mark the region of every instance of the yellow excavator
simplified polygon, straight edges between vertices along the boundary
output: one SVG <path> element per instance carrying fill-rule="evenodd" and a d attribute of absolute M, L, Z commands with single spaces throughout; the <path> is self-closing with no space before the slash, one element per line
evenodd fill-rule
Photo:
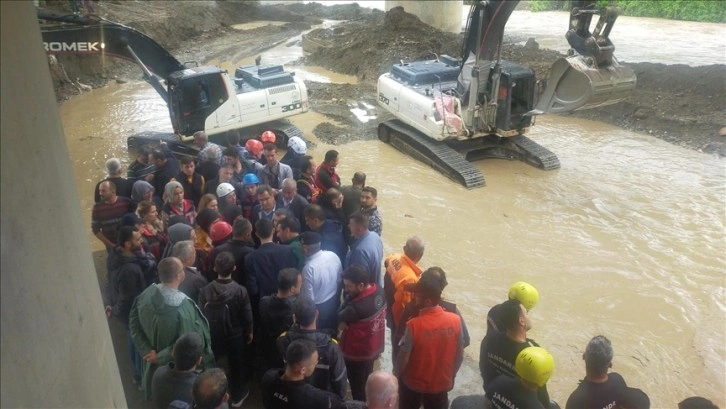
<path fill-rule="evenodd" d="M 383 74 L 378 81 L 378 104 L 396 118 L 378 124 L 378 138 L 430 166 L 470 189 L 485 186 L 483 174 L 469 161 L 487 158 L 519 160 L 544 170 L 558 169 L 561 165 L 555 154 L 525 136 L 537 115 L 598 107 L 624 100 L 636 86 L 636 77 L 632 69 L 618 63 L 613 54 L 615 48 L 608 36 L 621 10 L 612 5 L 599 9 L 593 0 L 571 1 L 570 22 L 566 37 L 571 47 L 567 56 L 554 62 L 546 84 L 537 84 L 533 69 L 500 59 L 505 24 L 519 2 L 507 0 L 487 0 L 474 3 L 469 13 L 460 59 L 442 55 L 433 60 L 395 64 L 389 73 Z M 590 31 L 592 20 L 597 15 L 599 19 L 594 29 Z"/>

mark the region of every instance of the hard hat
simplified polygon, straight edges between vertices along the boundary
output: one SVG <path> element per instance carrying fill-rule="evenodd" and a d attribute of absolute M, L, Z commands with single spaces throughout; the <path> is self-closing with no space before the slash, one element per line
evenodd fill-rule
<path fill-rule="evenodd" d="M 536 306 L 539 300 L 539 295 L 537 290 L 531 285 L 525 282 L 515 282 L 510 288 L 508 294 L 508 299 L 515 299 L 519 300 L 522 305 L 529 311 Z"/>
<path fill-rule="evenodd" d="M 221 241 L 225 239 L 231 235 L 233 230 L 231 225 L 225 221 L 220 220 L 215 222 L 211 225 L 210 230 L 209 236 L 213 242 Z"/>
<path fill-rule="evenodd" d="M 234 187 L 229 183 L 220 183 L 217 188 L 216 191 L 217 197 L 220 198 L 224 197 L 231 193 L 235 191 Z"/>
<path fill-rule="evenodd" d="M 294 136 L 289 139 L 288 143 L 288 147 L 298 154 L 303 155 L 307 152 L 307 148 L 305 141 L 301 138 L 296 136 Z"/>
<path fill-rule="evenodd" d="M 249 139 L 245 144 L 245 148 L 256 157 L 260 155 L 262 153 L 263 149 L 263 144 L 259 140 L 253 139 Z"/>
<path fill-rule="evenodd" d="M 259 178 L 254 174 L 253 173 L 249 173 L 244 175 L 243 180 L 243 185 L 246 185 L 259 184 L 260 182 Z"/>
<path fill-rule="evenodd" d="M 270 131 L 266 131 L 261 134 L 260 139 L 263 143 L 267 143 L 267 142 L 271 143 L 275 143 L 276 139 L 276 136 L 274 132 Z"/>
<path fill-rule="evenodd" d="M 554 360 L 551 354 L 543 348 L 539 347 L 527 347 L 518 353 L 515 363 L 515 370 L 518 376 L 525 380 L 536 384 L 540 387 L 544 386 L 551 376 L 554 369 Z"/>

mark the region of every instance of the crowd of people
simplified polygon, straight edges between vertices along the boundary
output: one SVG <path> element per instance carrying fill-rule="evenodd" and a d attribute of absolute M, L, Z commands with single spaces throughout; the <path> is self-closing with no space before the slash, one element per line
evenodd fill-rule
<path fill-rule="evenodd" d="M 295 136 L 288 140 L 286 156 L 279 158 L 276 134 L 268 131 L 242 145 L 239 133 L 229 132 L 226 147 L 211 142 L 203 131 L 194 135 L 198 156 L 177 158 L 163 142 L 155 149 L 143 146 L 123 179 L 120 160 L 113 158 L 106 162 L 108 177 L 97 184 L 91 231 L 106 246 L 108 278 L 104 291 L 105 312 L 124 326 L 135 381 L 157 408 L 194 408 L 242 407 L 254 386 L 259 388 L 265 408 L 445 408 L 470 339 L 466 324 L 455 303 L 441 297 L 448 280 L 442 267 L 420 268 L 425 249 L 424 239 L 413 235 L 405 242 L 402 253 L 384 257 L 382 240 L 383 220 L 377 205 L 377 190 L 366 184 L 365 172 L 353 174 L 350 185 L 342 185 L 337 169 L 340 153 L 330 149 L 319 166 L 308 153 L 305 141 Z M 511 287 L 506 301 L 493 307 L 487 315 L 487 333 L 481 343 L 479 362 L 488 408 L 556 408 L 545 387 L 555 367 L 552 355 L 526 336 L 531 324 L 529 312 L 540 299 L 535 287 L 520 281 Z M 614 351 L 607 337 L 595 336 L 584 349 L 585 377 L 566 402 L 566 408 L 649 408 L 649 398 L 641 390 L 628 387 L 620 375 L 610 371 Z M 385 351 L 385 328 L 390 328 L 393 372 L 374 371 L 374 363 Z"/>

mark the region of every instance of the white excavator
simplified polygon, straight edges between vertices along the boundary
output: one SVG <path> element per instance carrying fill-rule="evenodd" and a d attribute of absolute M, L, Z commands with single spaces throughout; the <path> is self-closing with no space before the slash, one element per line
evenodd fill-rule
<path fill-rule="evenodd" d="M 460 59 L 442 55 L 434 60 L 407 62 L 394 65 L 389 73 L 383 74 L 378 81 L 378 104 L 396 118 L 378 124 L 378 138 L 430 166 L 470 189 L 483 186 L 485 182 L 482 173 L 468 161 L 486 158 L 520 160 L 545 171 L 561 167 L 556 155 L 524 135 L 534 123 L 534 118 L 539 114 L 568 112 L 578 109 L 594 108 L 624 100 L 636 86 L 636 77 L 632 69 L 618 63 L 613 54 L 615 48 L 608 36 L 621 10 L 611 5 L 601 10 L 593 0 L 571 1 L 570 22 L 566 37 L 571 47 L 567 57 L 555 60 L 546 84 L 537 84 L 533 69 L 500 59 L 505 24 L 519 2 L 508 0 L 476 1 L 470 9 Z M 590 26 L 594 16 L 600 17 L 591 33 Z"/>
<path fill-rule="evenodd" d="M 225 132 L 243 128 L 245 136 L 256 135 L 268 130 L 275 132 L 277 145 L 286 147 L 288 138 L 295 136 L 302 137 L 302 131 L 284 119 L 308 111 L 308 95 L 304 82 L 294 76 L 294 72 L 285 71 L 282 65 L 261 65 L 258 58 L 257 64 L 236 68 L 233 78 L 227 71 L 215 66 L 199 66 L 195 63 L 182 64 L 155 41 L 136 29 L 98 17 L 53 14 L 39 9 L 37 15 L 41 25 L 41 31 L 45 49 L 50 54 L 97 54 L 126 59 L 139 64 L 145 79 L 167 103 L 174 134 L 149 130 L 128 138 L 129 149 L 133 150 L 144 144 L 158 144 L 161 139 L 167 142 L 174 153 L 182 155 L 195 155 L 195 150 L 190 144 L 193 133 L 204 130 L 212 141 L 226 145 Z"/>

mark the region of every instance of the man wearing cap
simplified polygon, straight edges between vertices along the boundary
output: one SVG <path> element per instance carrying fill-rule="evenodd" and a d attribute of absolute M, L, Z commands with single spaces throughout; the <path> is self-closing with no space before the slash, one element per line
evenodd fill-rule
<path fill-rule="evenodd" d="M 228 147 L 224 149 L 223 154 L 224 160 L 227 165 L 231 166 L 233 170 L 232 183 L 242 185 L 244 175 L 248 173 L 255 173 L 255 167 L 245 161 L 243 162 L 239 156 L 237 150 L 233 147 Z"/>
<path fill-rule="evenodd" d="M 173 246 L 171 255 L 179 259 L 184 266 L 185 277 L 178 289 L 188 296 L 192 301 L 196 303 L 199 297 L 199 293 L 201 289 L 208 284 L 208 280 L 199 272 L 195 266 L 197 255 L 196 250 L 194 246 L 194 242 L 190 240 L 186 240 L 175 243 Z"/>
<path fill-rule="evenodd" d="M 592 338 L 586 347 L 583 357 L 585 363 L 586 375 L 575 390 L 569 397 L 566 404 L 566 409 L 580 409 L 618 407 L 636 407 L 640 409 L 641 405 L 633 406 L 627 405 L 632 400 L 631 396 L 636 394 L 626 384 L 621 375 L 615 372 L 608 372 L 612 367 L 613 349 L 609 340 L 601 334 Z"/>
<path fill-rule="evenodd" d="M 360 212 L 355 212 L 349 218 L 348 227 L 354 239 L 346 256 L 345 263 L 346 268 L 354 265 L 358 265 L 366 270 L 369 274 L 369 278 L 368 282 L 380 286 L 381 284 L 381 268 L 383 256 L 383 245 L 380 236 L 376 233 L 369 230 L 367 216 Z"/>
<path fill-rule="evenodd" d="M 237 283 L 243 286 L 247 286 L 247 271 L 245 265 L 245 258 L 254 251 L 253 247 L 254 243 L 251 238 L 252 228 L 251 223 L 246 218 L 240 218 L 235 220 L 232 229 L 232 238 L 227 242 L 215 247 L 209 256 L 213 259 L 215 255 L 225 251 L 232 253 L 234 257 L 236 267 L 232 276 Z"/>
<path fill-rule="evenodd" d="M 315 232 L 309 231 L 302 234 L 301 242 L 306 261 L 302 271 L 303 281 L 301 296 L 311 298 L 316 305 L 319 312 L 318 323 L 318 329 L 336 331 L 338 326 L 337 321 L 337 312 L 340 300 L 342 265 L 337 255 L 333 252 L 321 249 L 321 235 Z"/>
<path fill-rule="evenodd" d="M 411 319 L 406 324 L 406 329 L 400 344 L 400 350 L 394 362 L 394 371 L 401 380 L 399 409 L 418 409 L 422 403 L 425 408 L 439 408 L 444 409 L 448 407 L 448 392 L 454 387 L 454 380 L 463 360 L 463 339 L 460 316 L 445 311 L 438 305 L 441 295 L 440 283 L 431 274 L 419 280 L 414 287 L 414 302 L 421 308 L 419 316 Z"/>
<path fill-rule="evenodd" d="M 479 367 L 484 383 L 483 382 L 485 392 L 497 376 L 504 375 L 516 378 L 515 363 L 518 353 L 527 347 L 534 346 L 539 347 L 537 343 L 527 337 L 527 332 L 531 327 L 531 322 L 527 309 L 515 298 L 506 301 L 501 304 L 501 316 L 503 320 L 503 331 L 492 331 L 481 341 Z M 546 385 L 542 385 L 537 391 L 540 403 L 545 407 L 549 407 L 550 401 Z"/>
<path fill-rule="evenodd" d="M 153 181 L 153 176 L 155 169 L 154 164 L 150 162 L 151 148 L 147 145 L 141 145 L 138 149 L 135 161 L 130 165 L 128 166 L 127 173 L 127 178 L 131 183 L 135 183 L 137 181 L 142 180 L 149 182 Z"/>
<path fill-rule="evenodd" d="M 508 299 L 517 299 L 527 310 L 529 312 L 535 307 L 539 300 L 539 293 L 533 286 L 528 283 L 519 281 L 513 284 L 510 288 L 508 294 Z M 503 331 L 505 326 L 501 311 L 502 304 L 498 304 L 491 308 L 487 315 L 487 334 L 489 334 L 491 330 Z"/>
<path fill-rule="evenodd" d="M 189 332 L 184 334 L 175 342 L 172 352 L 173 361 L 159 368 L 154 372 L 151 385 L 153 402 L 157 408 L 167 408 L 172 401 L 179 400 L 192 405 L 192 387 L 198 375 L 197 366 L 201 364 L 204 347 L 204 339 L 197 332 Z"/>
<path fill-rule="evenodd" d="M 176 340 L 183 334 L 189 332 L 196 332 L 204 338 L 203 367 L 208 368 L 215 366 L 214 357 L 211 348 L 211 341 L 208 323 L 198 306 L 183 293 L 178 290 L 179 286 L 184 279 L 184 268 L 180 260 L 175 257 L 169 257 L 162 260 L 158 266 L 159 284 L 153 284 L 148 287 L 134 300 L 129 317 L 129 327 L 135 345 L 143 359 L 142 385 L 147 400 L 151 398 L 151 377 L 158 366 L 165 365 L 172 361 L 171 351 Z"/>
<path fill-rule="evenodd" d="M 122 177 L 122 166 L 120 160 L 117 158 L 111 158 L 106 161 L 105 166 L 108 176 L 96 185 L 94 192 L 94 203 L 100 202 L 101 198 L 99 192 L 99 188 L 102 181 L 112 181 L 116 187 L 116 191 L 119 196 L 130 198 L 134 181 L 128 180 Z"/>
<path fill-rule="evenodd" d="M 292 179 L 293 175 L 292 168 L 288 165 L 280 162 L 277 157 L 277 146 L 273 143 L 264 143 L 264 155 L 266 159 L 266 164 L 263 166 L 258 166 L 256 172 L 262 184 L 266 184 L 277 191 L 281 189 L 283 180 L 288 178 Z"/>

